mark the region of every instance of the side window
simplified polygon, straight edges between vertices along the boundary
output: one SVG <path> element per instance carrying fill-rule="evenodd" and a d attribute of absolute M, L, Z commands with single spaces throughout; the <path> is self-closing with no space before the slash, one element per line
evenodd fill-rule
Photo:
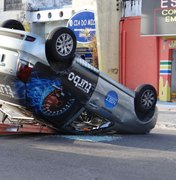
<path fill-rule="evenodd" d="M 22 0 L 4 0 L 4 11 L 19 10 L 23 9 L 22 8 Z"/>

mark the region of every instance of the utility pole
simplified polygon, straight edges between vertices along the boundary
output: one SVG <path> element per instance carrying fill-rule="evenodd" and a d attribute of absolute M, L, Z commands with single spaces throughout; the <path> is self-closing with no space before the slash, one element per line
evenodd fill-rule
<path fill-rule="evenodd" d="M 97 41 L 98 53 L 99 69 L 106 73 L 112 78 L 117 81 L 118 81 L 119 77 L 119 24 L 121 17 L 121 0 L 108 0 L 110 1 L 104 0 L 96 0 L 96 17 L 95 15 L 96 23 L 96 29 L 97 35 L 96 33 Z"/>

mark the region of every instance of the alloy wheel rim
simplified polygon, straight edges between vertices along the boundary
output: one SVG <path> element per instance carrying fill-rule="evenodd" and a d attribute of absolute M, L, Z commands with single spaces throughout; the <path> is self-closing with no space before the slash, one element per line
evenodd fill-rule
<path fill-rule="evenodd" d="M 145 109 L 149 109 L 152 108 L 155 102 L 155 95 L 153 91 L 151 90 L 147 90 L 142 94 L 141 101 L 141 102 L 143 106 Z"/>
<path fill-rule="evenodd" d="M 56 41 L 56 49 L 58 54 L 62 56 L 66 56 L 70 54 L 73 48 L 73 41 L 72 37 L 68 34 L 66 33 L 64 33 L 60 35 Z"/>

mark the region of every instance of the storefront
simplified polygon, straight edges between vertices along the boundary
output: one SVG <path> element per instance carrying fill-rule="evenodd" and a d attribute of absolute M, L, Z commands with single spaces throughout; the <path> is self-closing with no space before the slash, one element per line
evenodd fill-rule
<path fill-rule="evenodd" d="M 160 56 L 159 79 L 159 99 L 162 101 L 176 101 L 176 43 L 175 45 L 176 41 L 174 38 L 176 38 L 176 37 L 168 38 L 170 37 L 160 37 L 160 46 L 159 48 L 160 52 Z"/>
<path fill-rule="evenodd" d="M 170 0 L 143 0 L 142 3 L 142 13 L 141 30 L 141 34 L 144 36 L 157 36 L 159 39 L 159 60 L 160 64 L 159 69 L 159 99 L 165 101 L 175 101 L 176 99 L 176 67 L 175 69 L 176 52 L 176 1 Z"/>
<path fill-rule="evenodd" d="M 141 15 L 133 17 L 126 17 L 121 20 L 121 31 L 120 29 L 121 37 L 121 45 L 120 62 L 121 66 L 120 81 L 125 85 L 133 89 L 140 83 L 149 83 L 155 86 L 158 91 L 158 99 L 162 101 L 176 101 L 176 1 L 168 0 L 143 0 L 141 1 L 137 0 L 134 2 L 141 2 Z"/>

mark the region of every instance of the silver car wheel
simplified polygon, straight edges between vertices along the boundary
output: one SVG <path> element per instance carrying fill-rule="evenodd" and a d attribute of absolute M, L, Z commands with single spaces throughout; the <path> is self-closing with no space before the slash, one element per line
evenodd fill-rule
<path fill-rule="evenodd" d="M 154 112 L 155 107 L 157 100 L 157 92 L 156 90 L 152 85 L 148 84 L 144 84 L 139 86 L 138 86 L 135 91 L 135 100 L 134 98 L 135 105 L 135 109 L 136 113 L 141 114 L 139 115 L 151 112 Z"/>
<path fill-rule="evenodd" d="M 58 38 L 56 42 L 56 49 L 59 55 L 63 56 L 67 56 L 72 51 L 73 47 L 73 40 L 71 36 L 69 34 L 65 33 L 63 34 L 61 34 Z"/>
<path fill-rule="evenodd" d="M 155 102 L 155 95 L 153 91 L 151 90 L 147 90 L 142 94 L 141 99 L 141 103 L 145 108 L 146 109 L 150 109 L 153 105 Z"/>
<path fill-rule="evenodd" d="M 76 37 L 73 31 L 70 29 L 66 27 L 59 27 L 50 32 L 46 40 L 46 44 L 45 49 L 47 59 L 52 69 L 57 72 L 59 71 L 63 71 L 67 69 L 71 66 L 75 56 L 76 46 L 77 48 L 77 42 Z"/>

